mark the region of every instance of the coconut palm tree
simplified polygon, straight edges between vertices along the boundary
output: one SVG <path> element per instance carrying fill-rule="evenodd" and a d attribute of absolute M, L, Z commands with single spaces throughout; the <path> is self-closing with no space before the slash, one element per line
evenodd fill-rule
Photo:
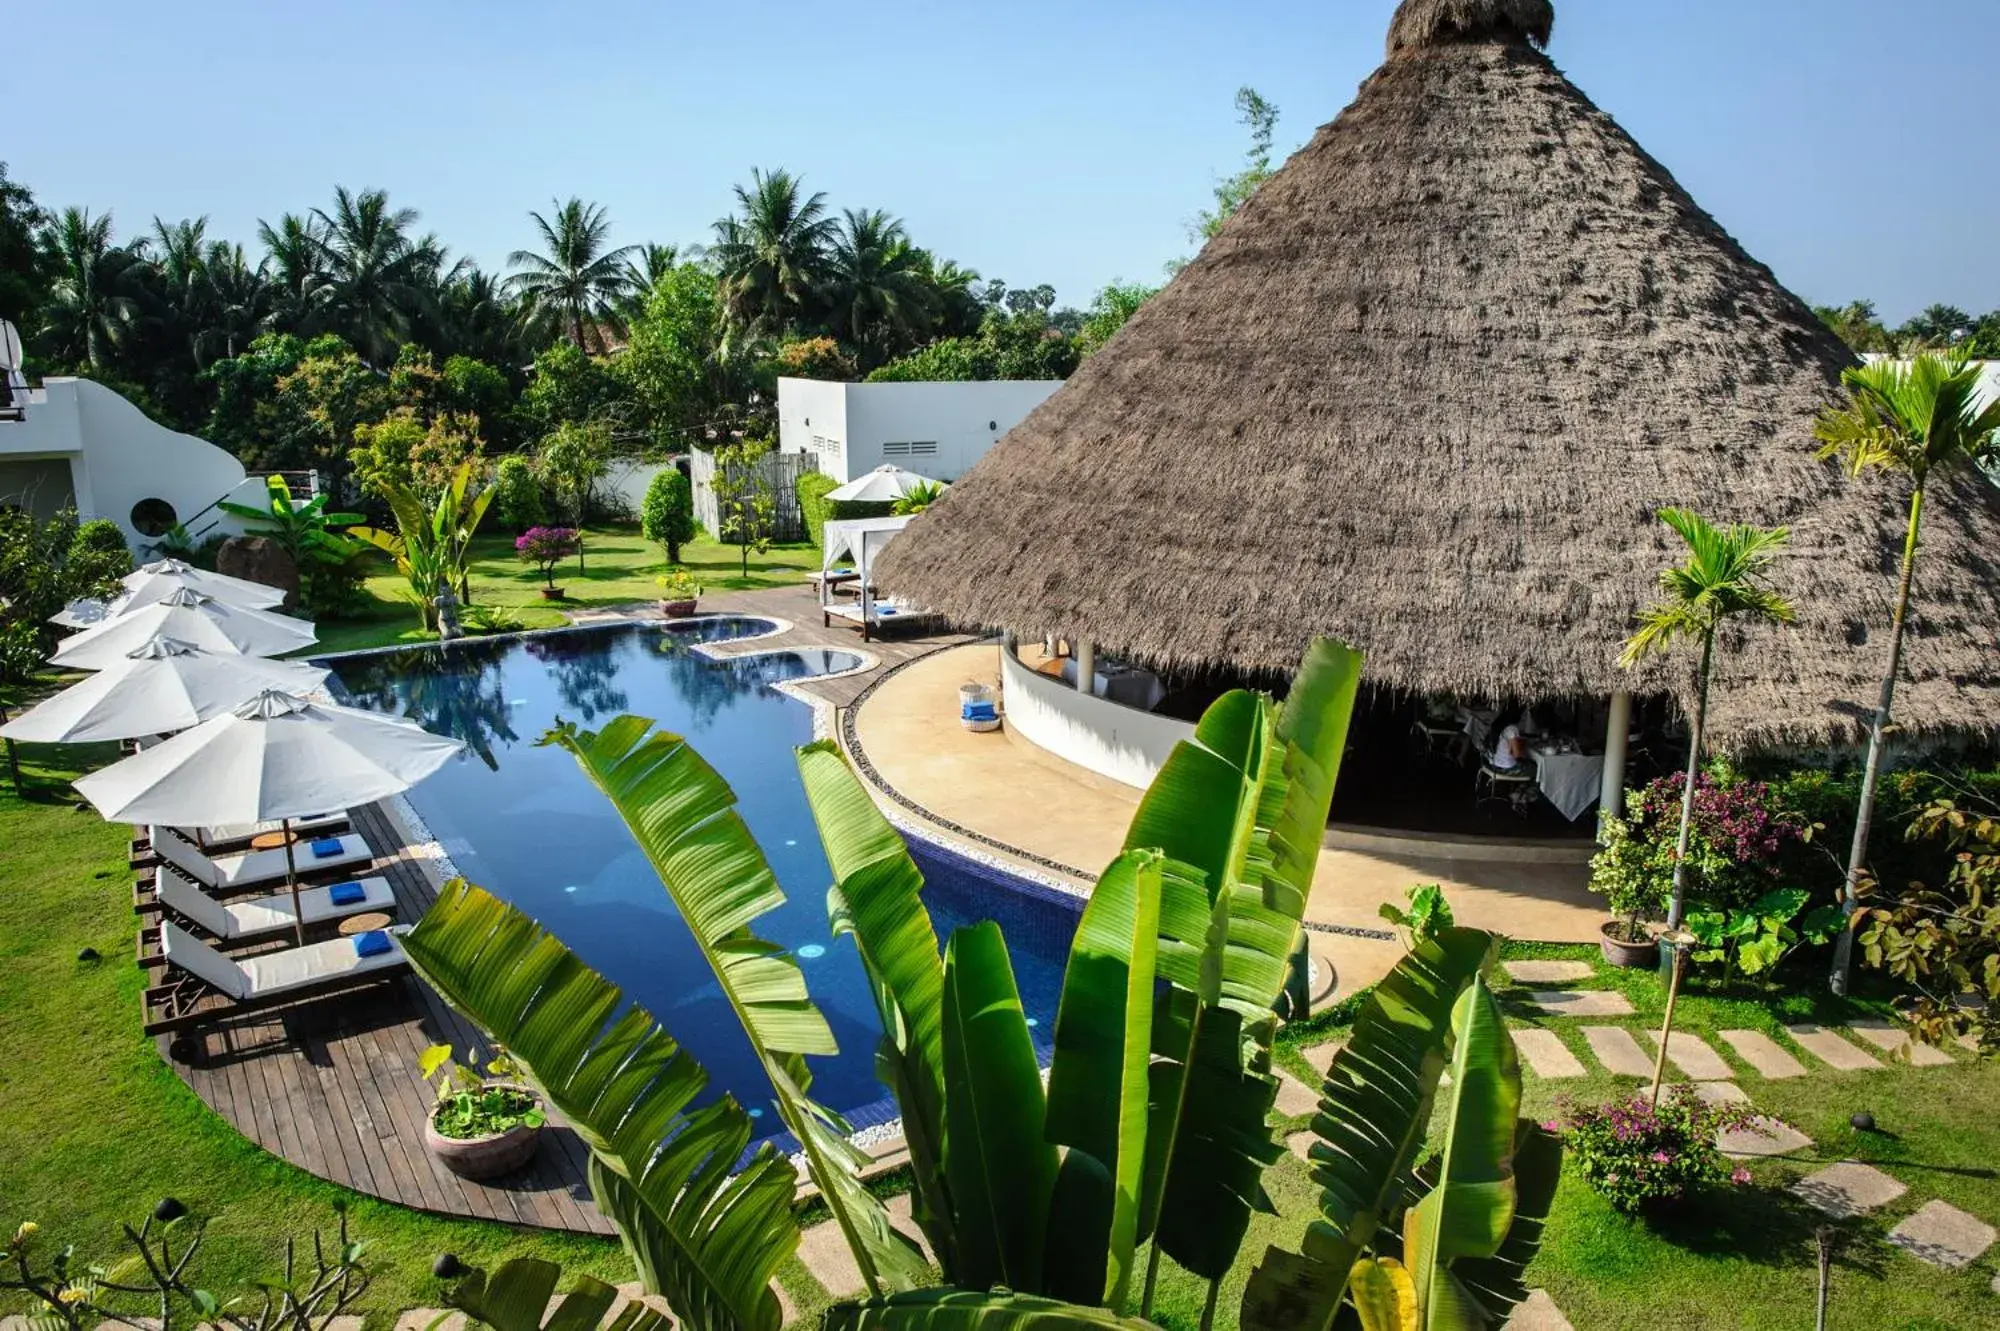
<path fill-rule="evenodd" d="M 633 279 L 628 260 L 638 247 L 606 248 L 611 223 L 603 206 L 572 198 L 556 205 L 552 218 L 530 212 L 542 239 L 543 251 L 515 250 L 508 260 L 520 270 L 508 279 L 508 290 L 525 300 L 532 317 L 558 323 L 576 346 L 585 350 L 585 321 L 617 322 L 620 300 L 630 291 Z"/>
<path fill-rule="evenodd" d="M 1815 428 L 1822 458 L 1838 458 L 1855 477 L 1874 469 L 1898 471 L 1910 485 L 1906 529 L 1892 619 L 1888 663 L 1872 723 L 1855 828 L 1843 890 L 1843 906 L 1850 918 L 1858 908 L 1859 889 L 1864 874 L 1885 735 L 1890 723 L 1896 682 L 1899 672 L 1927 486 L 1938 469 L 1989 462 L 1996 456 L 1996 431 L 2000 431 L 2000 402 L 1980 408 L 1976 396 L 1981 370 L 1961 353 L 1924 353 L 1907 362 L 1880 361 L 1844 372 L 1848 403 L 1824 411 Z M 1851 972 L 1853 930 L 1841 932 L 1831 980 L 1835 993 L 1844 993 Z"/>
<path fill-rule="evenodd" d="M 54 278 L 46 309 L 45 331 L 63 357 L 80 357 L 92 370 L 101 369 L 111 349 L 124 340 L 139 312 L 135 286 L 142 260 L 133 251 L 112 245 L 112 217 L 108 213 L 93 218 L 85 209 L 67 208 L 48 231 L 45 246 L 52 259 Z"/>
<path fill-rule="evenodd" d="M 419 216 L 414 209 L 391 209 L 385 190 L 351 191 L 337 186 L 333 212 L 315 209 L 312 216 L 322 230 L 317 245 L 321 283 L 315 294 L 324 307 L 329 326 L 342 334 L 365 360 L 378 367 L 389 364 L 407 333 L 414 313 L 422 307 L 442 267 L 443 249 L 432 237 L 412 238 L 410 231 Z"/>
<path fill-rule="evenodd" d="M 274 326 L 293 333 L 305 333 L 311 324 L 317 292 L 324 280 L 321 265 L 326 233 L 316 216 L 285 213 L 276 225 L 259 220 L 258 235 L 266 253 L 261 266 L 272 287 L 272 307 L 269 318 Z"/>
<path fill-rule="evenodd" d="M 917 340 L 935 313 L 935 294 L 918 252 L 910 246 L 902 223 L 882 210 L 847 210 L 828 248 L 825 288 L 832 330 L 859 351 L 862 370 L 873 368 Z"/>
<path fill-rule="evenodd" d="M 241 246 L 219 241 L 211 243 L 204 258 L 207 318 L 196 334 L 195 350 L 198 363 L 236 356 L 253 340 L 272 311 L 275 291 L 261 267 L 251 267 Z"/>
<path fill-rule="evenodd" d="M 827 257 L 837 231 L 837 221 L 827 215 L 824 193 L 803 194 L 801 179 L 782 169 L 768 172 L 753 170 L 751 186 L 734 188 L 740 211 L 715 223 L 716 242 L 709 250 L 721 276 L 725 307 L 734 330 L 777 335 L 794 328 L 817 304 L 827 269 Z"/>
<path fill-rule="evenodd" d="M 1660 573 L 1663 598 L 1639 613 L 1639 628 L 1627 642 L 1620 664 L 1628 668 L 1646 658 L 1664 652 L 1684 637 L 1699 643 L 1701 652 L 1667 927 L 1679 928 L 1685 909 L 1686 885 L 1685 863 L 1690 839 L 1694 792 L 1700 764 L 1716 635 L 1725 621 L 1742 618 L 1777 624 L 1792 622 L 1795 614 L 1790 604 L 1765 584 L 1770 559 L 1790 535 L 1787 528 L 1764 529 L 1738 523 L 1719 529 L 1688 509 L 1662 509 L 1659 518 L 1687 544 L 1688 560 Z"/>

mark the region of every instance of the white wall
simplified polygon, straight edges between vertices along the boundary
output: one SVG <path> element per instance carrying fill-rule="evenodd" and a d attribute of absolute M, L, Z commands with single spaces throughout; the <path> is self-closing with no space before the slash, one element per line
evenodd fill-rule
<path fill-rule="evenodd" d="M 1192 737 L 1195 727 L 1187 722 L 1129 708 L 1092 695 L 1083 694 L 1062 680 L 1037 673 L 1021 663 L 1014 652 L 1003 648 L 1000 653 L 1005 722 L 1014 734 L 1064 759 L 1122 783 L 1143 789 L 1148 786 L 1178 741 Z"/>
<path fill-rule="evenodd" d="M 645 494 L 654 477 L 663 471 L 672 469 L 672 463 L 645 463 L 632 459 L 614 458 L 609 464 L 606 474 L 600 485 L 600 493 L 616 496 L 635 519 L 640 515 Z"/>
<path fill-rule="evenodd" d="M 818 452 L 821 469 L 844 483 L 887 463 L 939 480 L 957 480 L 1004 434 L 1062 385 L 1060 381 L 995 381 L 844 384 L 782 377 L 778 382 L 781 452 Z"/>

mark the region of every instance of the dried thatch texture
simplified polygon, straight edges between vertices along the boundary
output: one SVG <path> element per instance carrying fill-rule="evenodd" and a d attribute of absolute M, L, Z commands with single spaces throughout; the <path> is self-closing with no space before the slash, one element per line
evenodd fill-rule
<path fill-rule="evenodd" d="M 1407 49 L 1371 78 L 1348 110 L 1275 174 L 1172 283 L 884 554 L 880 581 L 965 623 L 1071 634 L 1158 665 L 1289 669 L 1313 634 L 1333 633 L 1366 649 L 1372 679 L 1402 688 L 1536 698 L 1635 686 L 1615 660 L 1662 567 L 1683 553 L 1654 515 L 1662 505 L 1689 505 L 1710 518 L 1794 527 L 1778 576 L 1801 610 L 1796 629 L 1761 631 L 1720 658 L 1712 722 L 1721 743 L 1853 741 L 1883 669 L 1902 503 L 1888 484 L 1857 485 L 1815 459 L 1810 427 L 1852 357 L 1815 318 L 1541 54 L 1515 39 Z M 2000 490 L 1963 475 L 1937 485 L 1898 712 L 1914 731 L 2000 727 Z M 1635 687 L 1692 697 L 1686 658 L 1643 668 Z"/>
<path fill-rule="evenodd" d="M 1393 18 L 1388 35 L 1388 51 L 1392 58 L 1400 51 L 1427 47 L 1452 41 L 1525 39 L 1544 49 L 1549 43 L 1555 21 L 1552 0 L 1405 0 Z"/>

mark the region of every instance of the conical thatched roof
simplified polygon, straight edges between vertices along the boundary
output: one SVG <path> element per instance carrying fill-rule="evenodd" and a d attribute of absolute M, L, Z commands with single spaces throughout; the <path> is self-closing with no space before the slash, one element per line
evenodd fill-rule
<path fill-rule="evenodd" d="M 1840 342 L 1536 49 L 1554 20 L 1549 0 L 1408 0 L 1395 18 L 1389 58 L 1348 109 L 1271 177 L 1189 266 L 884 553 L 880 581 L 967 624 L 1074 635 L 1160 666 L 1288 670 L 1313 634 L 1332 633 L 1365 648 L 1371 678 L 1400 688 L 1536 698 L 1635 686 L 1615 660 L 1662 567 L 1683 553 L 1654 514 L 1666 505 L 1795 530 L 1777 580 L 1800 609 L 1796 628 L 1755 632 L 1721 657 L 1711 718 L 1723 743 L 1850 741 L 1883 673 L 1902 495 L 1889 481 L 1854 483 L 1815 458 L 1810 426 L 1853 358 Z M 1899 717 L 1917 731 L 2000 727 L 2000 492 L 1974 474 L 1935 481 Z M 1691 697 L 1684 661 L 1642 668 L 1635 687 Z"/>

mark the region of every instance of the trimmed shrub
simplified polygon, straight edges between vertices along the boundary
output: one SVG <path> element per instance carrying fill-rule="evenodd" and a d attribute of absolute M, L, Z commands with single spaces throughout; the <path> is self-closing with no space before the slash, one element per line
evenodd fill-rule
<path fill-rule="evenodd" d="M 694 538 L 696 529 L 690 480 L 675 467 L 669 466 L 656 474 L 649 483 L 644 496 L 640 518 L 642 534 L 647 539 L 664 546 L 668 563 L 680 563 L 682 545 Z"/>
<path fill-rule="evenodd" d="M 839 484 L 833 477 L 821 472 L 808 472 L 800 476 L 795 483 L 795 492 L 803 519 L 808 529 L 809 538 L 816 549 L 824 548 L 824 525 L 831 515 L 831 502 L 824 497 Z"/>
<path fill-rule="evenodd" d="M 115 523 L 105 519 L 95 519 L 81 523 L 70 543 L 68 556 L 70 584 L 76 595 L 106 596 L 115 594 L 119 580 L 134 570 L 133 558 L 122 532 Z"/>
<path fill-rule="evenodd" d="M 494 503 L 503 523 L 517 532 L 542 524 L 546 519 L 546 508 L 541 483 L 529 458 L 517 454 L 504 457 L 497 466 L 494 483 L 496 494 Z"/>

